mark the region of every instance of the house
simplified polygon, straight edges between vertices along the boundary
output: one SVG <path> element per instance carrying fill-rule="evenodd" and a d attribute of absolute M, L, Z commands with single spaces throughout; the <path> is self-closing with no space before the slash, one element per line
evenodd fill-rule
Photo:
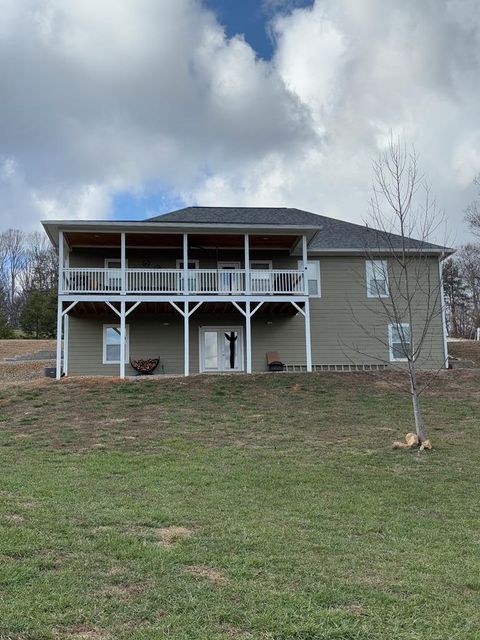
<path fill-rule="evenodd" d="M 61 375 L 61 336 L 64 336 L 63 374 L 74 375 L 103 375 L 124 377 L 136 373 L 129 362 L 142 358 L 160 358 L 159 373 L 178 374 L 217 372 L 258 372 L 267 371 L 266 352 L 276 351 L 289 370 L 308 371 L 376 369 L 403 360 L 397 326 L 388 323 L 383 313 L 385 299 L 393 294 L 395 262 L 389 254 L 400 238 L 365 227 L 292 208 L 189 207 L 141 221 L 46 221 L 42 223 L 52 243 L 58 248 L 59 262 L 57 377 Z M 425 350 L 418 359 L 422 367 L 430 369 L 445 366 L 448 358 L 443 310 L 439 302 L 438 313 L 429 326 Z M 442 259 L 448 254 L 446 248 L 410 239 L 406 251 L 421 251 L 431 285 L 439 291 Z M 426 300 L 419 293 L 418 318 L 426 313 Z"/>

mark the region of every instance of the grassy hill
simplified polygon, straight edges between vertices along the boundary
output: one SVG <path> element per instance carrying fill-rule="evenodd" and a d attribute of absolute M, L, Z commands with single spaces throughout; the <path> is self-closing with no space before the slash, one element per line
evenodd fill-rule
<path fill-rule="evenodd" d="M 210 377 L 122 382 L 107 380 L 45 380 L 0 390 L 0 462 L 2 470 L 0 501 L 0 637 L 33 639 L 62 638 L 166 639 L 360 640 L 477 639 L 480 622 L 480 571 L 478 497 L 480 474 L 479 374 L 476 370 L 443 373 L 425 398 L 425 414 L 435 450 L 424 454 L 391 450 L 391 443 L 411 430 L 410 403 L 397 387 L 404 384 L 395 374 L 300 375 L 294 374 Z"/>

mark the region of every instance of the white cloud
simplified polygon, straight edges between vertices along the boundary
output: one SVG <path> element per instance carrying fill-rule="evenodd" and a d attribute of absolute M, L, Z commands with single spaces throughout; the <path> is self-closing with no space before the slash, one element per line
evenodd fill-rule
<path fill-rule="evenodd" d="M 480 111 L 480 14 L 477 0 L 331 0 L 317 0 L 312 8 L 291 10 L 295 2 L 267 0 L 269 10 L 278 12 L 270 25 L 276 44 L 272 62 L 259 60 L 241 35 L 228 40 L 218 21 L 195 0 L 0 0 L 0 93 L 0 226 L 34 226 L 41 217 L 111 217 L 114 196 L 123 192 L 141 193 L 146 184 L 162 184 L 188 201 L 202 204 L 289 205 L 353 220 L 363 220 L 366 216 L 372 159 L 392 130 L 415 142 L 423 165 L 451 219 L 458 222 L 472 193 L 471 180 L 480 170 L 478 115 Z"/>
<path fill-rule="evenodd" d="M 480 56 L 480 34 L 478 14 L 470 4 L 472 21 L 468 20 L 469 13 L 458 3 L 432 0 L 421 3 L 409 0 L 400 4 L 392 0 L 317 0 L 313 8 L 297 10 L 276 20 L 273 25 L 277 46 L 273 64 L 275 71 L 311 114 L 316 135 L 297 152 L 259 160 L 233 175 L 221 173 L 203 185 L 197 194 L 202 201 L 235 203 L 236 198 L 246 205 L 272 198 L 272 203 L 303 207 L 326 214 L 361 221 L 366 218 L 372 159 L 384 145 L 392 132 L 415 144 L 421 163 L 458 238 L 465 207 L 472 195 L 471 182 L 480 169 L 477 115 L 480 107 Z"/>

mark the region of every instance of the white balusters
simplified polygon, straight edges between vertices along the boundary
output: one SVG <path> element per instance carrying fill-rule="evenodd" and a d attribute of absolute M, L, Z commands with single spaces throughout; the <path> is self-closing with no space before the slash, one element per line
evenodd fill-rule
<path fill-rule="evenodd" d="M 247 288 L 245 269 L 222 270 L 218 269 L 191 269 L 187 271 L 188 285 L 188 293 L 192 295 L 245 295 Z M 183 281 L 185 272 L 181 269 L 155 269 L 127 268 L 126 273 L 126 293 L 149 294 L 147 293 L 183 295 L 184 290 Z M 63 269 L 63 289 L 65 293 L 120 293 L 122 289 L 122 273 L 120 269 L 76 268 Z M 303 295 L 305 275 L 301 270 L 267 270 L 249 270 L 249 290 L 252 295 Z"/>

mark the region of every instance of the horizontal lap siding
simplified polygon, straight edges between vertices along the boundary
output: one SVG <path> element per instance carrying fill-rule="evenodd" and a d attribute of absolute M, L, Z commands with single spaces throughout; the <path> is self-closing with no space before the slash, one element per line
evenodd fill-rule
<path fill-rule="evenodd" d="M 365 261 L 361 258 L 321 257 L 322 298 L 311 298 L 311 305 L 312 364 L 373 364 L 388 359 L 388 349 L 373 337 L 366 335 L 360 324 L 368 327 L 370 332 L 387 342 L 388 318 L 382 317 L 383 307 L 378 300 L 366 298 Z M 132 357 L 160 357 L 167 373 L 183 373 L 183 318 L 176 316 L 143 317 L 134 313 L 126 320 L 130 327 L 130 352 Z M 304 318 L 299 314 L 291 318 L 273 314 L 269 316 L 254 316 L 252 320 L 252 363 L 254 371 L 266 371 L 266 351 L 278 351 L 280 358 L 288 364 L 306 364 L 305 349 Z M 70 345 L 69 374 L 118 375 L 119 365 L 102 365 L 102 337 L 103 323 L 111 322 L 118 324 L 118 318 L 105 316 L 101 318 L 84 318 L 72 317 L 70 321 Z M 190 319 L 190 371 L 194 373 L 199 371 L 199 326 L 245 326 L 244 318 L 239 313 L 211 316 L 203 315 L 199 309 Z M 444 358 L 444 348 L 442 319 L 439 313 L 432 323 L 419 365 L 425 368 L 441 368 Z M 438 261 L 432 258 L 430 265 L 432 282 L 438 284 Z M 417 319 L 425 315 L 425 298 L 418 299 Z M 134 373 L 128 364 L 127 374 Z"/>
<path fill-rule="evenodd" d="M 153 269 L 158 268 L 173 269 L 177 267 L 176 261 L 183 258 L 182 250 L 162 249 L 157 250 L 141 249 L 127 249 L 126 256 L 129 268 L 138 268 Z M 118 249 L 79 249 L 73 249 L 69 256 L 69 266 L 73 268 L 105 268 L 105 259 L 120 259 L 120 253 Z M 244 268 L 244 252 L 233 250 L 189 250 L 189 260 L 199 260 L 199 268 L 216 269 L 218 262 L 240 262 L 240 268 Z M 259 261 L 272 260 L 272 269 L 298 269 L 298 259 L 290 256 L 287 251 L 268 251 L 250 250 L 250 261 Z"/>
<path fill-rule="evenodd" d="M 168 318 L 156 317 L 128 317 L 127 321 L 130 337 L 130 356 L 132 360 L 143 358 L 160 357 L 166 373 L 178 373 L 183 371 L 183 325 Z M 103 316 L 99 318 L 87 318 L 71 317 L 69 329 L 69 375 L 96 375 L 119 376 L 119 364 L 102 365 L 103 347 L 103 324 L 118 324 L 118 318 Z M 126 364 L 126 375 L 134 375 L 135 372 L 129 364 Z M 163 325 L 163 321 L 169 322 L 168 326 Z"/>
<path fill-rule="evenodd" d="M 386 343 L 388 339 L 388 325 L 390 321 L 386 316 L 381 301 L 367 298 L 365 275 L 365 259 L 357 257 L 323 257 L 320 259 L 321 269 L 322 298 L 311 299 L 312 353 L 313 364 L 370 364 L 389 359 L 388 348 L 379 342 L 378 338 Z M 441 367 L 444 361 L 444 349 L 442 315 L 438 313 L 429 330 L 419 362 L 420 367 L 429 368 Z M 422 294 L 415 303 L 415 310 L 417 333 L 414 337 L 418 340 L 426 314 L 426 297 Z M 431 285 L 437 287 L 439 282 L 438 261 L 432 258 L 428 261 Z M 391 287 L 395 280 L 391 277 Z"/>

